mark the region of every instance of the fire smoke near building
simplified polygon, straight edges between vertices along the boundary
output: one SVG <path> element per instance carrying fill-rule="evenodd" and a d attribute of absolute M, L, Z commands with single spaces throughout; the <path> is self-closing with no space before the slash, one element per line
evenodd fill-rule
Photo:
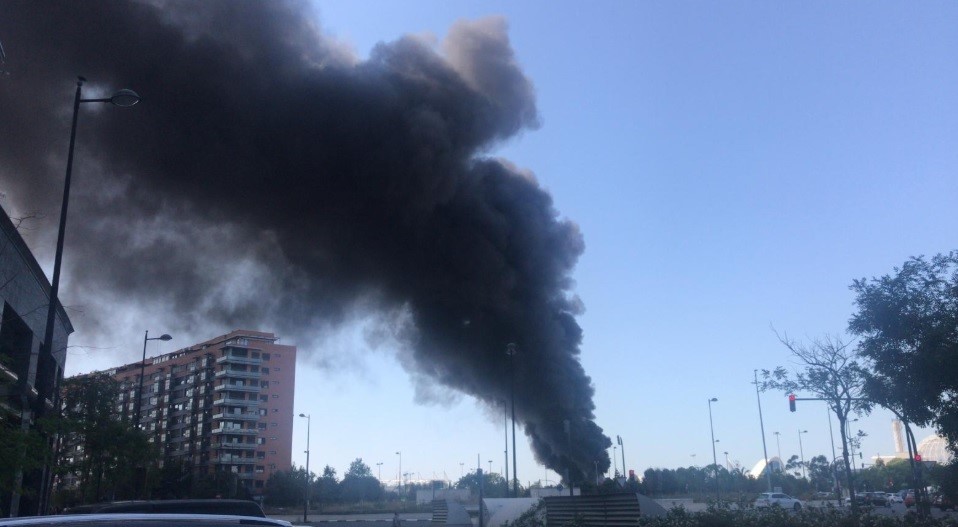
<path fill-rule="evenodd" d="M 438 46 L 413 37 L 379 45 L 362 61 L 319 32 L 304 4 L 271 2 L 39 2 L 6 4 L 0 26 L 10 74 L 0 88 L 0 182 L 18 210 L 57 210 L 74 77 L 88 77 L 87 94 L 129 86 L 144 98 L 133 112 L 84 107 L 68 238 L 69 294 L 91 303 L 142 302 L 178 314 L 184 324 L 267 325 L 298 340 L 302 352 L 316 328 L 339 325 L 358 312 L 375 314 L 383 332 L 402 343 L 417 382 L 438 383 L 496 406 L 510 395 L 510 364 L 505 345 L 515 341 L 516 410 L 540 462 L 562 473 L 569 455 L 582 472 L 607 469 L 609 440 L 594 422 L 593 388 L 578 359 L 582 334 L 575 317 L 582 310 L 570 275 L 585 245 L 576 225 L 560 215 L 532 175 L 485 154 L 498 144 L 540 124 L 533 85 L 516 63 L 502 18 L 456 23 Z M 573 440 L 568 442 L 562 421 L 570 420 Z"/>

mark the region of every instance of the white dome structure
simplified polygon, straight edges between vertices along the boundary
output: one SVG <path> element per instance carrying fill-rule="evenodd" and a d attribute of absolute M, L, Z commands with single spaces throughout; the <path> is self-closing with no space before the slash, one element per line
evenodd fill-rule
<path fill-rule="evenodd" d="M 946 464 L 951 462 L 953 455 L 948 448 L 948 443 L 946 439 L 937 435 L 931 435 L 922 440 L 918 445 L 918 451 L 921 456 L 923 461 L 932 461 L 941 464 Z"/>

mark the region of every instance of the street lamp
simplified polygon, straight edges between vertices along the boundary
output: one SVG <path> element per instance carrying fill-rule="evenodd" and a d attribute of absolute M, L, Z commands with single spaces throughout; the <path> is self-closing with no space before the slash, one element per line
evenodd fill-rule
<path fill-rule="evenodd" d="M 798 435 L 800 447 L 800 451 L 802 466 L 802 475 L 803 479 L 806 479 L 805 463 L 803 449 L 802 439 L 802 435 L 809 432 L 806 430 L 799 430 Z"/>
<path fill-rule="evenodd" d="M 307 419 L 307 431 L 306 462 L 305 486 L 304 495 L 304 510 L 303 519 L 304 523 L 308 523 L 308 513 L 310 494 L 310 490 L 309 485 L 310 481 L 309 472 L 310 444 L 310 438 L 311 418 L 309 414 L 300 413 L 299 417 Z"/>
<path fill-rule="evenodd" d="M 618 478 L 619 474 L 618 472 L 617 457 L 617 449 L 618 449 L 617 445 L 613 445 L 613 454 L 612 458 L 614 466 L 613 477 L 614 478 Z"/>
<path fill-rule="evenodd" d="M 624 477 L 628 477 L 627 474 L 625 459 L 624 450 L 624 444 L 621 436 L 617 435 L 617 443 L 620 448 L 620 452 L 622 457 L 623 469 L 622 473 Z"/>
<path fill-rule="evenodd" d="M 509 343 L 506 347 L 506 353 L 510 358 L 511 398 L 512 435 L 513 472 L 513 497 L 518 498 L 518 488 L 516 447 L 515 426 L 515 356 L 519 350 L 515 343 Z"/>
<path fill-rule="evenodd" d="M 403 485 L 402 472 L 402 456 L 401 451 L 394 452 L 399 456 L 399 486 L 400 496 L 402 496 Z"/>
<path fill-rule="evenodd" d="M 493 460 L 488 460 L 489 468 L 489 472 L 487 473 L 491 474 L 492 472 L 492 466 Z"/>
<path fill-rule="evenodd" d="M 56 306 L 58 302 L 58 291 L 64 242 L 71 180 L 72 176 L 72 167 L 79 107 L 81 103 L 110 103 L 119 107 L 132 107 L 140 101 L 140 96 L 130 89 L 121 89 L 108 98 L 81 99 L 82 84 L 87 80 L 82 76 L 78 78 L 73 108 L 73 113 L 66 171 L 59 224 L 57 241 L 44 338 L 41 344 L 41 357 L 45 354 L 53 355 L 52 343 L 54 332 Z"/>
<path fill-rule="evenodd" d="M 151 338 L 148 337 L 148 330 L 147 330 L 144 337 L 142 361 L 141 360 L 140 376 L 137 397 L 135 403 L 136 410 L 135 411 L 134 420 L 135 428 L 139 428 L 141 420 L 141 407 L 143 394 L 143 390 L 145 370 L 145 363 L 147 346 L 147 342 L 153 340 L 168 341 L 173 338 L 168 334 L 164 334 L 159 337 Z"/>
<path fill-rule="evenodd" d="M 383 462 L 378 462 L 376 463 L 378 470 L 378 479 L 380 480 L 380 484 L 382 484 L 381 472 L 381 468 L 383 464 Z"/>
<path fill-rule="evenodd" d="M 723 453 L 724 453 L 726 460 L 726 466 L 728 471 L 731 472 L 730 464 L 729 459 L 729 455 L 728 451 L 724 451 Z"/>
<path fill-rule="evenodd" d="M 777 450 L 780 467 L 780 470 L 782 467 L 782 461 L 780 447 L 780 432 L 776 431 L 772 433 L 775 435 L 776 439 Z M 781 469 L 780 472 L 782 471 Z"/>
<path fill-rule="evenodd" d="M 715 445 L 716 441 L 714 437 L 714 429 L 712 413 L 712 403 L 718 401 L 717 397 L 713 397 L 708 400 L 708 406 L 710 426 L 710 431 L 712 443 L 713 463 L 713 471 L 715 466 L 717 466 L 716 453 Z"/>
<path fill-rule="evenodd" d="M 464 462 L 460 462 L 461 474 L 461 478 L 465 477 L 464 476 Z"/>

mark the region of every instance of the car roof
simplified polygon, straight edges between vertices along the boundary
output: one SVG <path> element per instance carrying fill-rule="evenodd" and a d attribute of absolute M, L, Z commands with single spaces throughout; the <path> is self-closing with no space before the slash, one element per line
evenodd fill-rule
<path fill-rule="evenodd" d="M 266 516 L 257 502 L 246 500 L 222 499 L 182 499 L 180 500 L 153 500 L 110 502 L 78 506 L 67 510 L 67 514 L 102 513 L 158 513 L 181 514 L 210 514 L 244 516 L 258 517 L 262 518 Z"/>
<path fill-rule="evenodd" d="M 93 514 L 61 515 L 41 516 L 37 517 L 4 519 L 0 520 L 0 527 L 59 526 L 72 526 L 92 527 L 99 526 L 110 527 L 134 525 L 140 524 L 149 527 L 174 525 L 178 527 L 198 526 L 222 526 L 235 525 L 269 527 L 289 527 L 291 523 L 281 520 L 235 515 L 185 514 L 115 513 Z"/>

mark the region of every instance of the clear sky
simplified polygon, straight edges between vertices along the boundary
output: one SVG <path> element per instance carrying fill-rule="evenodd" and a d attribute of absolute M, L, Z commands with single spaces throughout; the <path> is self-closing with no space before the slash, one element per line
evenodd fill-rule
<path fill-rule="evenodd" d="M 420 2 L 316 1 L 317 24 L 363 58 L 376 44 L 410 34 L 441 37 L 456 20 L 504 15 L 517 59 L 535 85 L 543 126 L 491 152 L 535 173 L 563 215 L 580 225 L 587 247 L 574 275 L 584 304 L 582 361 L 596 388 L 597 422 L 613 438 L 622 435 L 629 469 L 711 463 L 707 398 L 718 397 L 713 409 L 719 459 L 750 466 L 763 455 L 752 370 L 790 364 L 770 326 L 800 339 L 842 332 L 852 311 L 851 280 L 886 273 L 910 256 L 955 250 L 958 155 L 958 60 L 958 7 L 954 3 L 706 2 Z M 331 463 L 342 475 L 350 460 L 360 456 L 386 479 L 396 477 L 400 449 L 404 469 L 422 476 L 458 479 L 462 463 L 503 470 L 502 418 L 488 415 L 467 397 L 453 397 L 445 404 L 417 405 L 412 382 L 388 350 L 352 355 L 361 342 L 347 327 L 333 350 L 303 358 L 297 371 L 296 411 L 313 414 L 312 469 Z M 774 433 L 779 430 L 782 456 L 798 454 L 798 430 L 803 428 L 805 457 L 830 452 L 825 411 L 820 403 L 801 404 L 798 413 L 789 414 L 784 393 L 762 394 L 769 456 L 778 454 Z M 863 448 L 866 456 L 893 453 L 889 413 L 877 412 L 856 423 L 869 434 Z M 557 479 L 535 463 L 525 440 L 519 436 L 519 479 Z M 110 366 L 88 354 L 70 360 L 68 373 Z M 305 421 L 294 430 L 294 462 L 305 463 Z M 167 352 L 193 342 L 151 343 L 151 353 Z M 126 362 L 137 360 L 136 341 L 121 353 Z M 232 328 L 214 328 L 205 339 Z"/>

